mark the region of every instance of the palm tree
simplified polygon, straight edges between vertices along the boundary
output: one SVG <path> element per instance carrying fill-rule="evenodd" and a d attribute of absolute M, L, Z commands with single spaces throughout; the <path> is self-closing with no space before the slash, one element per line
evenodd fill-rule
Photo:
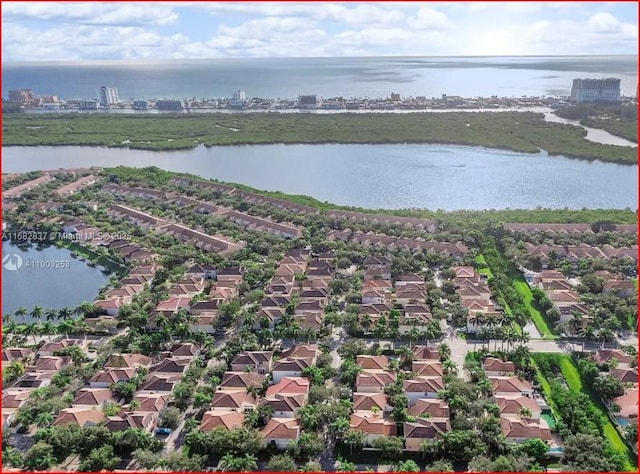
<path fill-rule="evenodd" d="M 370 314 L 366 313 L 362 315 L 360 323 L 364 333 L 367 334 L 369 331 L 371 327 L 371 319 Z"/>
<path fill-rule="evenodd" d="M 257 470 L 257 461 L 256 457 L 250 454 L 246 454 L 240 458 L 230 454 L 226 454 L 222 458 L 220 463 L 221 471 L 226 472 L 248 472 Z"/>
<path fill-rule="evenodd" d="M 42 306 L 38 305 L 35 305 L 30 314 L 30 315 L 35 321 L 39 321 L 43 318 L 44 314 L 44 310 Z"/>
<path fill-rule="evenodd" d="M 59 333 L 63 333 L 65 334 L 65 338 L 68 339 L 69 337 L 69 333 L 75 331 L 76 326 L 74 322 L 75 321 L 68 320 L 64 320 L 58 324 L 58 331 Z"/>
<path fill-rule="evenodd" d="M 58 312 L 58 318 L 63 320 L 68 320 L 72 318 L 74 314 L 74 310 L 71 309 L 67 307 L 62 307 Z"/>
<path fill-rule="evenodd" d="M 45 319 L 47 322 L 51 322 L 57 320 L 59 316 L 58 315 L 58 311 L 51 309 L 49 309 L 45 311 Z"/>
<path fill-rule="evenodd" d="M 25 329 L 25 335 L 29 336 L 30 334 L 33 338 L 33 342 L 35 347 L 37 344 L 36 336 L 38 333 L 38 325 L 35 323 L 31 323 L 27 325 Z"/>
<path fill-rule="evenodd" d="M 57 327 L 49 321 L 47 321 L 41 328 L 42 334 L 46 335 L 48 336 L 48 340 L 51 341 L 51 336 L 55 334 L 56 334 Z"/>
<path fill-rule="evenodd" d="M 439 357 L 441 362 L 451 357 L 451 350 L 448 344 L 444 342 L 438 345 L 438 349 Z"/>
<path fill-rule="evenodd" d="M 452 374 L 453 375 L 457 375 L 458 370 L 457 365 L 452 359 L 446 359 L 442 364 L 443 370 L 446 375 Z"/>
<path fill-rule="evenodd" d="M 599 331 L 598 335 L 598 339 L 602 341 L 602 343 L 601 348 L 604 349 L 605 343 L 606 342 L 612 341 L 614 338 L 614 332 L 607 328 L 604 328 Z"/>
<path fill-rule="evenodd" d="M 350 450 L 350 454 L 353 454 L 354 447 L 357 447 L 359 449 L 363 447 L 365 442 L 368 435 L 365 431 L 350 429 L 344 433 L 342 441 L 343 443 L 348 445 Z"/>
<path fill-rule="evenodd" d="M 9 379 L 10 380 L 16 380 L 24 374 L 26 370 L 24 364 L 18 361 L 14 361 L 4 368 L 4 372 Z"/>
<path fill-rule="evenodd" d="M 345 417 L 338 417 L 334 422 L 329 425 L 329 430 L 332 435 L 340 440 L 344 434 L 350 429 L 350 420 Z"/>
<path fill-rule="evenodd" d="M 16 313 L 14 313 L 17 318 L 22 318 L 23 325 L 24 324 L 26 324 L 26 319 L 25 317 L 28 313 L 27 309 L 24 307 L 20 307 L 19 309 L 14 312 Z"/>
<path fill-rule="evenodd" d="M 4 313 L 2 319 L 2 321 L 3 325 L 7 325 L 12 323 L 15 322 L 14 315 L 13 315 L 9 313 Z"/>
<path fill-rule="evenodd" d="M 532 416 L 532 412 L 530 408 L 526 407 L 522 407 L 519 412 L 519 416 L 522 418 L 531 418 Z"/>

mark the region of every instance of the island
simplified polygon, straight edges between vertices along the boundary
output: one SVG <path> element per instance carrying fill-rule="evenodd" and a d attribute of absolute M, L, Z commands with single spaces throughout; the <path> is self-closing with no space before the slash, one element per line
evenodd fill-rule
<path fill-rule="evenodd" d="M 588 160 L 598 160 L 630 165 L 637 165 L 637 148 L 596 143 L 584 139 L 586 131 L 579 126 L 546 122 L 542 113 L 525 112 L 340 113 L 328 114 L 264 112 L 260 113 L 125 114 L 107 113 L 7 114 L 3 116 L 3 146 L 51 146 L 72 145 L 118 147 L 151 150 L 170 150 L 189 149 L 201 146 L 249 145 L 283 143 L 288 144 L 325 144 L 332 143 L 355 144 L 427 143 L 468 145 L 538 154 L 542 149 L 550 154 Z M 629 119 L 629 125 L 611 125 L 619 119 L 614 116 L 591 118 L 589 124 L 606 128 L 613 133 L 633 139 L 630 130 L 637 129 L 637 117 Z"/>

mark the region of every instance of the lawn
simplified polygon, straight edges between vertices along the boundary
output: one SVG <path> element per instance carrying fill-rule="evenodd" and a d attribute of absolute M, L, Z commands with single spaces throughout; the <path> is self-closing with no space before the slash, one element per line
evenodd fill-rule
<path fill-rule="evenodd" d="M 514 287 L 523 300 L 524 304 L 536 327 L 542 335 L 544 339 L 555 339 L 556 337 L 552 332 L 542 313 L 535 307 L 535 303 L 533 299 L 533 295 L 527 281 L 520 275 L 512 279 Z"/>
<path fill-rule="evenodd" d="M 600 399 L 594 395 L 592 391 L 583 386 L 578 370 L 569 355 L 557 355 L 560 359 L 560 368 L 563 376 L 572 391 L 581 391 L 589 396 L 594 406 L 602 412 L 604 436 L 608 439 L 615 450 L 621 453 L 631 461 L 627 466 L 627 470 L 632 471 L 637 471 L 632 466 L 632 461 L 635 466 L 635 458 L 606 413 L 606 409 Z"/>
<path fill-rule="evenodd" d="M 484 257 L 481 253 L 480 255 L 476 256 L 475 262 L 483 266 L 482 268 L 478 268 L 478 273 L 483 274 L 487 276 L 487 278 L 492 278 L 493 274 Z"/>
<path fill-rule="evenodd" d="M 482 274 L 487 276 L 487 280 L 493 277 L 493 273 L 485 258 L 482 254 L 476 256 L 475 262 L 483 266 L 483 268 L 477 268 L 478 273 Z M 511 324 L 518 335 L 522 334 L 522 329 L 520 325 L 513 320 Z M 507 315 L 512 315 L 512 311 L 508 304 L 505 302 L 504 310 Z"/>

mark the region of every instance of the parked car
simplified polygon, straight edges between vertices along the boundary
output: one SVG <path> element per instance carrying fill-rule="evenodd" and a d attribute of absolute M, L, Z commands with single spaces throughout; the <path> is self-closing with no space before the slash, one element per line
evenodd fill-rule
<path fill-rule="evenodd" d="M 171 434 L 172 430 L 170 428 L 162 427 L 157 427 L 155 431 L 156 434 L 165 436 Z"/>

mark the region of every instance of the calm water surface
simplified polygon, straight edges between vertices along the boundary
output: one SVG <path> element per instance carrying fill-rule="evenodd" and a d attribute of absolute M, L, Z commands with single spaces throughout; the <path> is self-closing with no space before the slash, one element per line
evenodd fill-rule
<path fill-rule="evenodd" d="M 325 97 L 388 97 L 393 91 L 405 96 L 439 97 L 443 94 L 469 97 L 494 95 L 512 97 L 569 95 L 573 78 L 582 77 L 620 77 L 622 94 L 629 96 L 635 95 L 638 80 L 636 55 L 623 56 L 431 57 L 303 58 L 186 60 L 154 62 L 143 61 L 127 62 L 40 63 L 2 64 L 2 93 L 5 98 L 10 89 L 31 88 L 39 95 L 56 95 L 63 99 L 96 97 L 98 89 L 103 85 L 118 87 L 120 99 L 137 98 L 229 98 L 236 89 L 245 89 L 247 97 L 294 98 L 301 94 L 315 94 Z"/>
<path fill-rule="evenodd" d="M 66 307 L 73 308 L 86 301 L 93 301 L 108 278 L 99 268 L 89 266 L 84 262 L 72 257 L 69 250 L 51 246 L 40 249 L 34 247 L 24 250 L 6 241 L 2 243 L 3 264 L 2 273 L 2 313 L 13 313 L 22 306 L 29 311 L 37 304 L 46 309 L 60 309 Z M 61 262 L 62 268 L 50 268 L 48 264 L 40 262 Z M 20 258 L 22 263 L 19 269 L 12 270 L 11 262 L 16 266 L 19 261 L 16 256 Z M 32 319 L 27 315 L 27 321 Z"/>
<path fill-rule="evenodd" d="M 411 207 L 450 210 L 464 209 L 547 208 L 637 208 L 638 167 L 547 156 L 543 154 L 526 154 L 472 147 L 440 145 L 261 145 L 206 148 L 202 146 L 188 151 L 157 152 L 123 149 L 80 147 L 3 147 L 2 172 L 21 172 L 43 169 L 123 165 L 137 167 L 156 166 L 171 171 L 192 173 L 204 177 L 245 184 L 260 189 L 307 195 L 336 204 L 372 208 L 398 209 Z"/>

